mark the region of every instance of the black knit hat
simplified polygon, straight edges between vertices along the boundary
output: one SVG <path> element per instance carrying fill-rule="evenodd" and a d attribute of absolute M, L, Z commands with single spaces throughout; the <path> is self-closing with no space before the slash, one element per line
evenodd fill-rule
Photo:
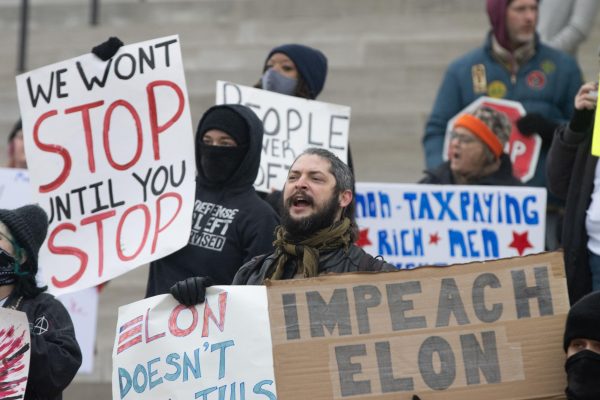
<path fill-rule="evenodd" d="M 309 89 L 311 98 L 315 99 L 323 89 L 327 73 L 327 59 L 321 51 L 304 45 L 296 44 L 285 44 L 272 49 L 265 60 L 265 64 L 274 53 L 282 53 L 288 56 L 294 63 L 300 75 Z"/>
<path fill-rule="evenodd" d="M 48 226 L 48 218 L 46 212 L 40 207 L 36 205 L 28 205 L 12 210 L 0 209 L 0 221 L 6 225 L 14 238 L 17 244 L 25 250 L 27 257 L 27 261 L 31 269 L 33 275 L 37 274 L 38 262 L 38 253 L 46 237 Z"/>
<path fill-rule="evenodd" d="M 576 302 L 570 309 L 567 318 L 564 335 L 563 345 L 566 352 L 572 339 L 581 338 L 590 339 L 600 341 L 600 291 L 596 291 L 588 294 Z"/>
<path fill-rule="evenodd" d="M 246 145 L 249 141 L 249 128 L 247 122 L 241 115 L 234 111 L 226 105 L 211 107 L 203 116 L 197 129 L 196 135 L 201 138 L 207 130 L 218 129 L 223 131 L 230 135 L 236 142 L 239 146 Z"/>

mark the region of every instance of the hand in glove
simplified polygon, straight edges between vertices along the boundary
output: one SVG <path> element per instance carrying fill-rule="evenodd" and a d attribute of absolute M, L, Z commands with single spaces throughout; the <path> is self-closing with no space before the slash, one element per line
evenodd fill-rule
<path fill-rule="evenodd" d="M 544 145 L 549 145 L 552 141 L 555 131 L 559 124 L 546 118 L 542 115 L 538 113 L 529 113 L 517 120 L 517 126 L 523 135 L 528 136 L 538 132 Z"/>
<path fill-rule="evenodd" d="M 419 396 L 415 395 L 413 395 L 412 400 L 421 400 Z"/>
<path fill-rule="evenodd" d="M 113 57 L 119 49 L 124 44 L 121 40 L 116 37 L 110 37 L 108 40 L 92 48 L 91 52 L 101 59 L 101 60 L 106 61 Z"/>
<path fill-rule="evenodd" d="M 177 301 L 186 306 L 196 305 L 205 301 L 206 288 L 212 285 L 212 280 L 208 277 L 191 277 L 176 283 L 170 288 L 170 292 Z"/>

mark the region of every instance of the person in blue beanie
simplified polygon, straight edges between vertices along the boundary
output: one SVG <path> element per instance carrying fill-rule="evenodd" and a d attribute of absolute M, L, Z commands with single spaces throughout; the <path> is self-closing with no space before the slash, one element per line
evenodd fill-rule
<path fill-rule="evenodd" d="M 255 87 L 283 94 L 315 100 L 323 89 L 327 75 L 328 65 L 327 59 L 321 51 L 301 44 L 286 44 L 273 48 L 269 53 L 264 64 L 262 77 Z"/>

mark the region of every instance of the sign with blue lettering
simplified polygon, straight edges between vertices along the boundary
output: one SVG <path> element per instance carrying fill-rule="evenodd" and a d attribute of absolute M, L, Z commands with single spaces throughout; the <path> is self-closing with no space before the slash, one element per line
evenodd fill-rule
<path fill-rule="evenodd" d="M 443 265 L 527 255 L 544 251 L 546 192 L 544 188 L 522 187 L 431 185 L 376 183 L 356 183 L 356 212 L 359 229 L 359 238 L 357 244 L 370 254 L 379 255 L 400 269 L 409 269 L 424 265 Z"/>
<path fill-rule="evenodd" d="M 215 286 L 207 289 L 206 302 L 188 308 L 180 304 L 170 295 L 157 296 L 120 307 L 113 353 L 113 399 L 119 400 L 152 399 L 199 399 L 203 400 L 234 399 L 276 400 L 272 355 L 272 347 L 267 309 L 266 288 L 262 286 Z"/>
<path fill-rule="evenodd" d="M 311 100 L 280 94 L 260 89 L 243 86 L 228 82 L 218 81 L 216 91 L 216 104 L 242 104 L 252 109 L 262 121 L 264 126 L 263 149 L 261 156 L 261 165 L 254 187 L 260 191 L 269 192 L 282 189 L 289 169 L 296 157 L 307 148 L 316 147 L 328 149 L 337 155 L 342 161 L 347 162 L 347 154 L 350 117 L 350 107 Z"/>
<path fill-rule="evenodd" d="M 565 319 L 569 306 L 562 253 L 545 253 L 536 255 L 473 263 L 445 268 L 428 267 L 393 272 L 337 274 L 308 279 L 266 281 L 271 325 L 275 374 L 279 398 L 289 400 L 359 400 L 388 399 L 411 400 L 414 394 L 425 400 L 453 400 L 476 399 L 497 400 L 562 399 L 566 383 L 564 364 L 563 336 Z"/>

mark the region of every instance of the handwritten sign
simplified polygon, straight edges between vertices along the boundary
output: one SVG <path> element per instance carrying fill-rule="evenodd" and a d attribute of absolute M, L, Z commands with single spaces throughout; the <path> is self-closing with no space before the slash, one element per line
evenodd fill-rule
<path fill-rule="evenodd" d="M 264 90 L 238 85 L 229 82 L 217 81 L 216 104 L 242 104 L 251 108 L 261 120 L 264 126 L 263 149 L 261 156 L 261 164 L 255 187 L 259 191 L 269 192 L 273 189 L 281 190 L 290 167 L 297 156 L 308 147 L 316 147 L 328 149 L 338 156 L 342 161 L 347 162 L 348 139 L 350 118 L 350 107 L 337 105 L 284 95 Z"/>
<path fill-rule="evenodd" d="M 524 255 L 544 251 L 546 193 L 545 189 L 526 187 L 435 185 L 365 183 L 356 183 L 357 222 L 360 229 L 358 242 L 368 253 L 380 255 L 401 269 L 408 269 L 423 265 L 443 265 Z"/>
<path fill-rule="evenodd" d="M 540 154 L 542 142 L 541 137 L 537 134 L 526 136 L 521 133 L 516 123 L 518 119 L 525 115 L 526 111 L 520 102 L 483 96 L 478 98 L 462 110 L 448 122 L 445 136 L 443 158 L 447 161 L 451 133 L 455 122 L 460 114 L 473 112 L 480 107 L 487 107 L 503 113 L 507 116 L 512 125 L 512 130 L 504 150 L 510 157 L 513 167 L 513 175 L 523 182 L 527 182 L 534 176 Z"/>
<path fill-rule="evenodd" d="M 113 399 L 125 400 L 142 399 L 257 399 L 276 400 L 266 293 L 266 288 L 261 286 L 224 286 L 208 288 L 205 302 L 189 308 L 179 304 L 169 295 L 160 295 L 125 306 L 120 307 L 113 353 Z"/>
<path fill-rule="evenodd" d="M 0 308 L 0 349 L 3 349 L 0 353 L 0 398 L 5 399 L 23 399 L 25 393 L 28 377 L 31 351 L 29 325 L 26 315 L 24 312 L 4 308 Z"/>
<path fill-rule="evenodd" d="M 561 253 L 542 254 L 446 268 L 421 268 L 414 270 L 372 274 L 345 274 L 307 279 L 269 282 L 267 288 L 278 396 L 282 399 L 411 399 L 414 393 L 423 399 L 440 400 L 485 399 L 490 400 L 562 398 L 566 384 L 562 338 L 565 320 L 569 305 Z"/>
<path fill-rule="evenodd" d="M 105 63 L 91 53 L 17 76 L 17 83 L 27 159 L 36 200 L 48 213 L 50 220 L 49 235 L 40 252 L 40 263 L 46 266 L 42 279 L 54 295 L 93 286 L 122 274 L 138 266 L 171 253 L 188 243 L 194 194 L 194 149 L 192 127 L 178 36 L 172 36 L 122 47 L 114 57 Z"/>

